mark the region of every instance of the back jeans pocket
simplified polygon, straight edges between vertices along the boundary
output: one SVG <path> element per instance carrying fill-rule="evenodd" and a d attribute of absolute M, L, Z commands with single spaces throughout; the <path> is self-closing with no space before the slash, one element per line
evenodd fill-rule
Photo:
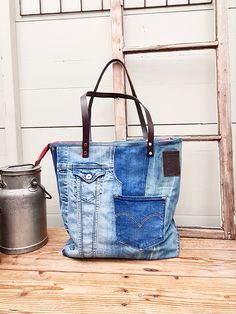
<path fill-rule="evenodd" d="M 114 196 L 116 223 L 116 231 L 117 241 L 123 244 L 142 250 L 152 246 L 156 245 L 162 241 L 164 236 L 164 227 L 165 205 L 165 198 L 161 197 L 139 196 Z"/>

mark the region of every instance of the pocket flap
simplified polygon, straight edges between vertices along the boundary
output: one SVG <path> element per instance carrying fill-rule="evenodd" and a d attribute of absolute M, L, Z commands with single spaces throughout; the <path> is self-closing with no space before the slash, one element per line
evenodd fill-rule
<path fill-rule="evenodd" d="M 97 178 L 105 175 L 105 170 L 100 168 L 95 169 L 93 168 L 82 168 L 73 167 L 73 173 L 75 176 L 79 176 L 81 179 L 87 183 L 91 183 L 95 181 Z"/>

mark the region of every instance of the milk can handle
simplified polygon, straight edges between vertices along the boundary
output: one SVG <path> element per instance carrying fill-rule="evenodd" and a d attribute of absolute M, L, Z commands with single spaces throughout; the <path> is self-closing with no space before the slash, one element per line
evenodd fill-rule
<path fill-rule="evenodd" d="M 36 179 L 32 179 L 31 183 L 30 183 L 33 188 L 34 186 L 34 188 L 38 186 L 40 187 L 45 194 L 45 199 L 52 199 L 52 198 L 51 194 L 47 191 L 46 190 L 40 183 L 38 183 Z"/>

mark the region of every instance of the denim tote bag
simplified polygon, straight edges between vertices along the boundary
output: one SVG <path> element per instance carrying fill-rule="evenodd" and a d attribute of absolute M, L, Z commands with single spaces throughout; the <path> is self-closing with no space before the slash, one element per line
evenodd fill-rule
<path fill-rule="evenodd" d="M 81 104 L 83 128 L 83 140 L 76 142 L 64 141 L 51 143 L 47 145 L 36 162 L 38 164 L 49 149 L 51 150 L 57 180 L 62 218 L 69 238 L 62 251 L 64 256 L 78 258 L 160 259 L 177 257 L 179 253 L 179 235 L 174 220 L 174 214 L 179 195 L 180 180 L 181 148 L 182 142 L 180 138 L 155 138 L 153 124 L 150 113 L 138 99 L 125 65 L 119 59 L 112 59 L 104 68 L 93 91 L 88 92 L 81 97 Z M 133 100 L 137 110 L 144 139 L 107 142 L 92 142 L 90 137 L 92 105 L 94 98 L 121 98 Z M 123 66 L 129 82 L 132 95 L 117 93 L 96 92 L 102 77 L 108 66 L 114 62 L 118 62 Z M 91 97 L 88 104 L 87 97 Z"/>

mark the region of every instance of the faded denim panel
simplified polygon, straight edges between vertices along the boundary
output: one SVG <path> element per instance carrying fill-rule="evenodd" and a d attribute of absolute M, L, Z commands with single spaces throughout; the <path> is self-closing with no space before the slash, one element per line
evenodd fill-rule
<path fill-rule="evenodd" d="M 104 143 L 91 143 L 89 158 L 82 158 L 81 142 L 59 142 L 50 145 L 52 153 L 57 176 L 61 210 L 64 224 L 70 238 L 63 250 L 63 254 L 70 257 L 83 258 L 99 257 L 137 259 L 153 259 L 168 258 L 178 256 L 179 250 L 179 237 L 174 222 L 173 217 L 178 197 L 180 177 L 165 177 L 163 171 L 162 151 L 181 150 L 181 139 L 167 140 L 155 139 L 155 156 L 147 159 L 146 152 L 146 140 Z M 129 170 L 130 164 L 135 171 Z M 132 156 L 127 163 L 128 156 Z"/>
<path fill-rule="evenodd" d="M 166 197 L 165 223 L 165 233 L 172 222 L 179 195 L 180 183 L 180 176 L 164 176 L 163 165 L 163 152 L 170 151 L 179 151 L 181 157 L 181 142 L 172 143 L 169 141 L 160 141 L 155 144 L 154 149 L 155 158 L 150 158 L 146 184 L 146 188 L 145 195 L 148 196 L 157 195 L 161 196 Z"/>

